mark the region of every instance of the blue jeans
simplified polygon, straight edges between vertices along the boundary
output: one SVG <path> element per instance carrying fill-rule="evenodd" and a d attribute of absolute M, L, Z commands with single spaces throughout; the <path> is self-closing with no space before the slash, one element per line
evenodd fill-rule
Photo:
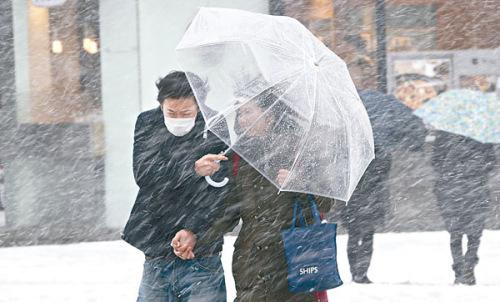
<path fill-rule="evenodd" d="M 223 270 L 220 256 L 215 256 L 211 257 L 189 260 L 182 260 L 178 258 L 174 260 L 162 258 L 149 259 L 145 261 L 143 275 L 139 291 L 137 302 L 226 302 L 226 290 Z"/>

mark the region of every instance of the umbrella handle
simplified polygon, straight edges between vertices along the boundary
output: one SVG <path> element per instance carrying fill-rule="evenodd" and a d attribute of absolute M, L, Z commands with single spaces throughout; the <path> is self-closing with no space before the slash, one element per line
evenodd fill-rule
<path fill-rule="evenodd" d="M 214 181 L 210 176 L 205 176 L 205 179 L 208 184 L 214 187 L 219 188 L 224 187 L 229 181 L 229 180 L 226 176 L 222 181 L 218 182 Z"/>
<path fill-rule="evenodd" d="M 210 176 L 205 176 L 205 179 L 208 184 L 214 187 L 219 188 L 224 187 L 229 181 L 229 180 L 226 176 L 222 181 L 218 182 L 214 181 Z M 230 149 L 229 147 L 228 149 L 221 153 L 223 155 L 225 155 Z M 217 163 L 221 161 L 216 161 Z"/>

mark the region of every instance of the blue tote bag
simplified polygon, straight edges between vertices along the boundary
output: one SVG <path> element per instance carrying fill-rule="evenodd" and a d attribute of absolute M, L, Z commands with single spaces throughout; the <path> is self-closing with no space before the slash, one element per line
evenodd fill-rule
<path fill-rule="evenodd" d="M 312 225 L 307 225 L 303 215 L 301 206 L 298 200 L 295 201 L 292 228 L 282 231 L 282 235 L 288 268 L 288 286 L 290 291 L 295 293 L 302 292 L 310 292 L 321 291 L 334 288 L 343 284 L 338 272 L 337 261 L 336 233 L 337 225 L 329 223 L 321 223 L 320 215 L 314 197 L 309 194 L 307 196 L 311 209 L 314 222 Z M 299 228 L 296 225 L 296 220 L 299 216 L 300 224 Z"/>

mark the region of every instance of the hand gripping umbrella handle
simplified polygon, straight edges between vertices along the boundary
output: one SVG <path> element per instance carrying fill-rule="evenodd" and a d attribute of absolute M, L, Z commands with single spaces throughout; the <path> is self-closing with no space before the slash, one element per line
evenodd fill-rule
<path fill-rule="evenodd" d="M 224 187 L 229 181 L 229 180 L 226 176 L 221 182 L 217 182 L 213 180 L 210 176 L 205 176 L 205 179 L 208 184 L 214 187 L 219 188 Z"/>
<path fill-rule="evenodd" d="M 205 179 L 208 184 L 214 187 L 219 188 L 223 187 L 228 184 L 229 180 L 226 176 L 222 181 L 218 182 L 214 181 L 211 177 L 212 176 L 205 176 Z M 231 149 L 228 149 L 221 153 L 221 154 L 225 154 Z M 221 162 L 219 161 L 218 161 L 216 162 Z"/>

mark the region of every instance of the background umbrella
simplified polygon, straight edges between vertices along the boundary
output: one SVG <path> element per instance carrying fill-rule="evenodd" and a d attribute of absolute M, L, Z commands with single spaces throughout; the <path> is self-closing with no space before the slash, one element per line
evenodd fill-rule
<path fill-rule="evenodd" d="M 445 131 L 469 137 L 484 143 L 500 143 L 500 103 L 494 93 L 485 93 L 478 91 L 463 89 L 458 89 L 445 92 L 427 102 L 427 103 L 413 113 L 422 118 L 425 123 L 430 125 L 439 130 Z"/>
<path fill-rule="evenodd" d="M 344 200 L 348 200 L 366 168 L 374 156 L 372 131 L 366 111 L 356 91 L 344 62 L 317 39 L 302 25 L 296 20 L 288 17 L 265 15 L 230 9 L 202 8 L 193 20 L 177 48 L 178 61 L 187 73 L 209 129 L 217 135 L 250 164 L 281 190 L 315 194 Z M 291 172 L 283 183 L 276 182 L 276 175 L 281 168 Z"/>

